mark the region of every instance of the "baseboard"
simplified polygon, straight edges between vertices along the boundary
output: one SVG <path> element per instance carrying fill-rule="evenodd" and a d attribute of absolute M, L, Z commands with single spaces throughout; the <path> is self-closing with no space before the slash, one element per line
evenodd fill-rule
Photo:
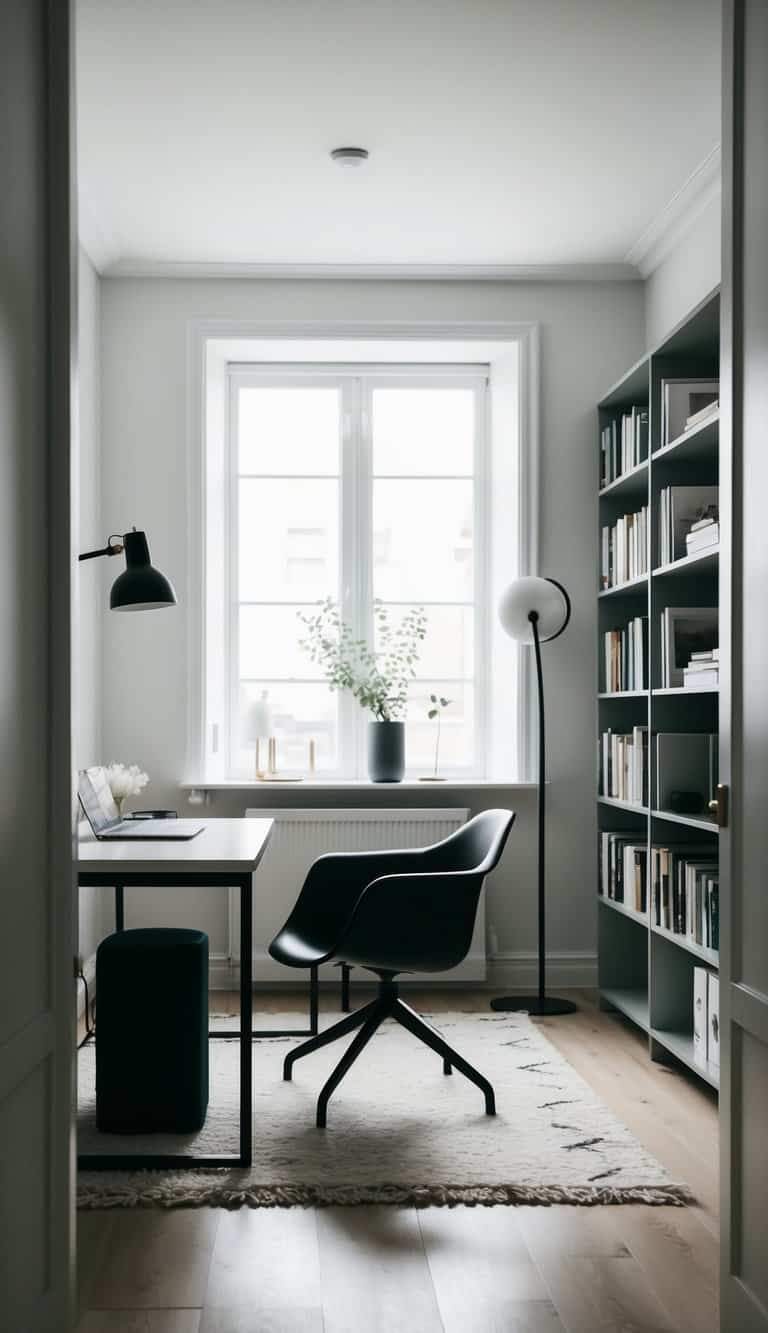
<path fill-rule="evenodd" d="M 408 978 L 409 983 L 418 982 L 426 986 L 478 987 L 495 990 L 506 988 L 517 990 L 535 989 L 538 981 L 538 956 L 533 951 L 501 953 L 488 958 L 469 956 L 461 966 L 443 975 L 432 974 Z M 590 952 L 551 952 L 547 958 L 547 984 L 551 987 L 577 987 L 594 988 L 597 984 L 597 954 Z M 280 966 L 266 956 L 256 955 L 254 959 L 254 983 L 259 985 L 290 989 L 302 988 L 305 979 L 302 974 Z M 239 985 L 239 969 L 224 955 L 213 955 L 210 960 L 210 990 L 233 990 Z M 320 969 L 321 985 L 339 986 L 339 970 L 331 965 Z M 356 969 L 352 977 L 359 983 L 364 977 L 371 982 L 370 975 Z"/>
<path fill-rule="evenodd" d="M 462 984 L 466 985 L 483 986 L 487 983 L 488 965 L 486 955 L 470 953 L 460 966 L 444 974 L 413 974 L 408 981 L 434 985 Z M 254 984 L 267 986 L 300 988 L 306 983 L 306 976 L 303 972 L 290 969 L 277 963 L 266 954 L 254 954 L 253 963 Z M 235 990 L 239 984 L 239 967 L 224 955 L 211 954 L 209 962 L 209 990 Z M 320 981 L 322 985 L 339 985 L 339 968 L 332 965 L 324 965 L 320 970 Z M 363 974 L 361 969 L 356 969 L 354 975 L 359 979 Z M 364 974 L 372 981 L 370 974 Z"/>
<path fill-rule="evenodd" d="M 499 953 L 489 958 L 487 984 L 492 989 L 536 990 L 538 980 L 538 954 L 529 951 Z M 551 952 L 547 954 L 546 978 L 548 987 L 583 987 L 594 988 L 597 984 L 597 953 L 590 952 Z"/>

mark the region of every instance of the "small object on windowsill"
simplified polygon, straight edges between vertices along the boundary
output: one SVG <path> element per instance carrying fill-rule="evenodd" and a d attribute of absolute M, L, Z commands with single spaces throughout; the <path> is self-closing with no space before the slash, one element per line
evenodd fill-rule
<path fill-rule="evenodd" d="M 316 770 L 316 744 L 314 739 L 309 739 L 309 773 L 311 777 L 314 777 Z"/>
<path fill-rule="evenodd" d="M 446 781 L 446 777 L 434 775 L 430 775 L 428 776 L 420 776 L 417 781 L 424 782 L 441 783 Z"/>
<path fill-rule="evenodd" d="M 277 767 L 276 737 L 272 736 L 268 741 L 268 769 L 267 773 L 256 772 L 256 781 L 267 783 L 298 783 L 304 780 L 302 776 L 284 776 L 279 774 Z"/>

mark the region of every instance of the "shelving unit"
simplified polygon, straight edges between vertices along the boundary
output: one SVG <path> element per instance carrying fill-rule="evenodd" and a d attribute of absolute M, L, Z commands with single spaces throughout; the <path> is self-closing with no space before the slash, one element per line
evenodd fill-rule
<path fill-rule="evenodd" d="M 649 409 L 649 457 L 598 492 L 598 529 L 647 504 L 649 516 L 648 575 L 597 592 L 600 678 L 597 694 L 597 732 L 631 733 L 634 727 L 647 727 L 649 739 L 659 732 L 718 732 L 718 690 L 662 688 L 659 621 L 665 606 L 718 606 L 719 549 L 715 547 L 659 566 L 659 495 L 667 485 L 709 485 L 719 483 L 719 417 L 715 415 L 663 447 L 661 440 L 661 382 L 670 378 L 708 378 L 719 374 L 719 294 L 715 292 L 658 347 L 637 363 L 604 397 L 598 406 L 599 430 L 634 406 Z M 717 1089 L 719 1069 L 693 1059 L 693 968 L 703 966 L 717 973 L 718 953 L 655 924 L 649 885 L 647 914 L 602 895 L 598 897 L 599 975 L 601 1005 L 620 1011 L 648 1035 L 649 1053 L 652 1059 L 678 1061 Z M 651 846 L 712 848 L 711 855 L 717 857 L 718 827 L 704 812 L 690 816 L 656 808 L 655 744 L 648 743 L 648 807 L 597 794 L 598 831 L 631 832 L 639 845 L 645 844 L 649 865 Z M 607 692 L 603 680 L 603 633 L 623 627 L 635 616 L 648 616 L 648 688 Z"/>

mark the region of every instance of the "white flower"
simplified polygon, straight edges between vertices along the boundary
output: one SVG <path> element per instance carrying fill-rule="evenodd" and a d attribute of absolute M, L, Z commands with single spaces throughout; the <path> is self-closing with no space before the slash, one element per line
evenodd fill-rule
<path fill-rule="evenodd" d="M 147 784 L 149 780 L 148 774 L 139 769 L 136 764 L 128 766 L 118 763 L 111 763 L 106 768 L 107 779 L 114 799 L 119 802 L 129 797 L 137 795 Z"/>

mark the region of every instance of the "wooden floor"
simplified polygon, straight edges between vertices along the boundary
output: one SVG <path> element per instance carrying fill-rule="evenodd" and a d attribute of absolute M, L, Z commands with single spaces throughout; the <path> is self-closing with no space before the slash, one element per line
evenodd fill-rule
<path fill-rule="evenodd" d="M 599 1012 L 590 992 L 569 992 L 581 1005 L 578 1015 L 540 1020 L 550 1039 L 654 1155 L 694 1189 L 698 1204 L 688 1208 L 629 1206 L 582 1208 L 396 1208 L 120 1210 L 79 1214 L 79 1333 L 377 1333 L 684 1333 L 714 1333 L 717 1328 L 717 1114 L 714 1096 L 685 1071 L 649 1063 L 644 1039 L 620 1016 Z M 479 992 L 439 995 L 408 996 L 424 1010 L 486 1008 L 488 996 Z M 257 1009 L 286 1007 L 286 998 L 257 996 Z M 215 1008 L 236 1010 L 236 998 L 217 995 Z"/>

